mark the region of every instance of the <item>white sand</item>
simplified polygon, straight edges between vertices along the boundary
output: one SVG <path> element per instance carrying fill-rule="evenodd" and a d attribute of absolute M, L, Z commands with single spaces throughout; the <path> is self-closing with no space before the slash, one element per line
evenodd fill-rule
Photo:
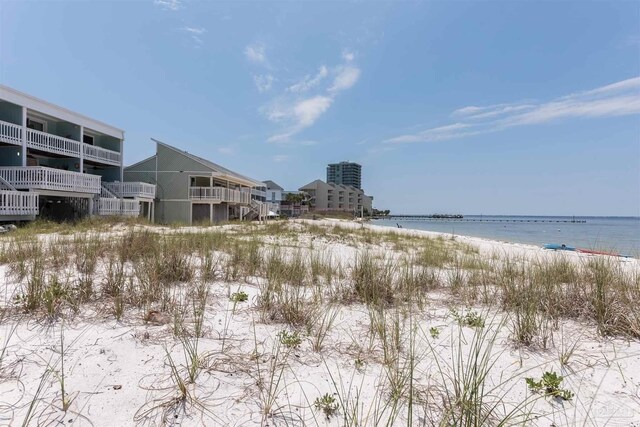
<path fill-rule="evenodd" d="M 343 425 L 344 406 L 328 421 L 313 405 L 314 400 L 326 393 L 359 399 L 357 412 L 361 414 L 361 425 L 374 426 L 375 407 L 389 402 L 381 343 L 369 340 L 369 312 L 363 305 L 341 306 L 322 353 L 314 352 L 306 337 L 298 349 L 277 351 L 277 333 L 288 328 L 284 324 L 262 323 L 255 307 L 258 277 L 244 283 L 212 282 L 205 318 L 205 337 L 200 339 L 198 351 L 205 365 L 188 391 L 199 403 L 188 402 L 182 410 L 176 410 L 172 400 L 177 394 L 165 352 L 169 351 L 178 365 L 185 365 L 183 348 L 172 333 L 171 324 L 158 326 L 144 323 L 144 313 L 129 308 L 122 323 L 114 320 L 102 306 L 86 307 L 70 321 L 50 323 L 32 317 L 12 316 L 0 324 L 0 351 L 9 339 L 0 371 L 0 425 L 21 425 L 45 372 L 51 373 L 44 381 L 30 425 L 91 425 L 96 426 L 159 425 L 163 423 L 181 425 Z M 513 407 L 530 396 L 523 377 L 540 377 L 545 370 L 552 370 L 567 376 L 562 385 L 576 395 L 571 401 L 563 402 L 541 397 L 527 407 L 540 417 L 534 425 L 640 426 L 640 342 L 598 337 L 594 324 L 563 321 L 554 335 L 554 345 L 546 351 L 514 348 L 504 313 L 475 307 L 487 316 L 487 331 L 500 324 L 492 354 L 493 365 L 485 390 L 488 402 Z M 444 381 L 438 370 L 450 373 L 460 329 L 450 313 L 452 298 L 434 291 L 430 304 L 412 320 L 418 326 L 413 425 L 418 425 L 442 406 L 437 394 Z M 592 255 L 551 252 L 532 246 L 459 236 L 455 239 L 476 246 L 482 254 L 541 259 L 561 256 L 578 261 Z M 330 254 L 345 266 L 351 264 L 359 248 L 319 237 L 313 241 L 314 250 Z M 9 277 L 7 266 L 0 266 L 2 305 L 9 305 L 15 289 L 20 286 Z M 390 228 L 340 221 L 340 226 L 433 237 L 439 233 Z M 61 409 L 61 333 L 64 329 L 64 386 L 72 402 L 66 414 Z M 274 400 L 273 416 L 263 420 L 264 395 L 258 384 L 272 384 Z M 227 295 L 240 289 L 250 294 L 249 301 L 238 304 L 234 314 Z M 560 366 L 559 353 L 576 346 L 567 366 Z M 474 330 L 466 327 L 461 330 L 468 344 L 461 346 L 467 355 Z M 640 269 L 637 259 L 619 259 L 630 270 Z M 393 425 L 407 425 L 406 408 L 401 411 Z M 299 235 L 298 246 L 309 247 L 310 235 Z M 442 331 L 436 339 L 429 335 L 431 326 Z M 310 222 L 314 224 L 335 224 L 327 220 Z M 356 370 L 356 358 L 365 363 Z M 389 414 L 380 409 L 383 421 Z"/>

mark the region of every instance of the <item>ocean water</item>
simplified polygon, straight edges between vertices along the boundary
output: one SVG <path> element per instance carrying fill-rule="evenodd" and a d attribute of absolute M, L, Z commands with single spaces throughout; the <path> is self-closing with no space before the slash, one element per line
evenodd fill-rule
<path fill-rule="evenodd" d="M 372 224 L 395 227 L 399 224 L 404 228 L 442 232 L 450 234 L 479 237 L 502 241 L 540 245 L 555 243 L 587 249 L 609 251 L 640 258 L 640 217 L 562 217 L 540 216 L 488 216 L 470 215 L 461 220 L 427 220 L 387 219 L 373 220 Z M 574 219 L 584 221 L 586 223 L 544 222 L 545 221 L 570 221 Z"/>

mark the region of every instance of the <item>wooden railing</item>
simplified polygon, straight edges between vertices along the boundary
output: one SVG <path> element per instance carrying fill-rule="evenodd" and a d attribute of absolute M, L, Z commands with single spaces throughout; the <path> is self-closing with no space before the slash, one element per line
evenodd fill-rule
<path fill-rule="evenodd" d="M 86 159 L 98 161 L 113 165 L 120 165 L 121 159 L 121 154 L 115 151 L 110 150 L 103 148 L 87 144 L 82 144 L 83 148 L 84 158 Z"/>
<path fill-rule="evenodd" d="M 70 139 L 47 133 L 31 129 L 27 129 L 27 145 L 28 147 L 59 154 L 68 155 L 75 157 L 79 157 L 80 149 L 80 142 Z"/>
<path fill-rule="evenodd" d="M 0 167 L 0 176 L 12 185 L 17 189 L 41 189 L 76 192 L 99 194 L 101 190 L 101 177 L 99 176 L 44 167 Z"/>
<path fill-rule="evenodd" d="M 112 215 L 121 216 L 138 216 L 140 213 L 140 203 L 136 200 L 128 200 L 113 198 L 104 198 L 102 197 L 98 199 L 97 203 L 96 214 L 103 216 L 108 216 Z"/>
<path fill-rule="evenodd" d="M 148 198 L 152 199 L 155 198 L 156 192 L 156 187 L 155 185 L 142 182 L 105 182 L 101 184 L 117 196 L 120 197 L 135 197 Z"/>
<path fill-rule="evenodd" d="M 249 204 L 251 200 L 251 193 L 247 192 L 224 188 L 225 187 L 190 187 L 189 199 L 200 199 L 232 203 Z"/>
<path fill-rule="evenodd" d="M 0 141 L 11 144 L 16 145 L 22 145 L 22 126 L 7 122 L 0 121 Z"/>
<path fill-rule="evenodd" d="M 10 216 L 37 215 L 39 212 L 39 199 L 37 193 L 5 190 L 0 190 L 0 216 Z"/>

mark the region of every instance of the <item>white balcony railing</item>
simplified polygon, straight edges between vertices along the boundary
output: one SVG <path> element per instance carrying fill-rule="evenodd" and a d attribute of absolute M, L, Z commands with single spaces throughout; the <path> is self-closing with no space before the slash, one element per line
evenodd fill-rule
<path fill-rule="evenodd" d="M 100 147 L 82 143 L 75 140 L 44 132 L 32 129 L 26 129 L 27 147 L 37 149 L 42 151 L 64 155 L 79 158 L 81 149 L 83 150 L 84 158 L 90 160 L 112 165 L 117 166 L 121 164 L 122 155 L 118 152 Z M 22 145 L 22 126 L 0 120 L 0 142 L 16 145 Z"/>
<path fill-rule="evenodd" d="M 6 143 L 17 145 L 22 145 L 22 126 L 7 122 L 0 121 L 0 141 Z"/>
<path fill-rule="evenodd" d="M 119 216 L 138 216 L 140 213 L 140 203 L 136 200 L 127 200 L 111 198 L 106 198 L 100 197 L 97 202 L 96 213 L 102 216 L 110 216 L 114 215 Z"/>
<path fill-rule="evenodd" d="M 246 204 L 250 204 L 251 198 L 251 193 L 249 192 L 240 191 L 221 187 L 190 187 L 189 191 L 190 191 L 189 195 L 190 199 L 199 199 L 211 201 Z"/>
<path fill-rule="evenodd" d="M 142 182 L 105 182 L 101 184 L 118 197 L 136 197 L 154 199 L 156 194 L 156 187 L 155 185 Z"/>
<path fill-rule="evenodd" d="M 75 192 L 99 194 L 101 190 L 101 177 L 99 176 L 44 167 L 0 167 L 0 176 L 17 189 L 40 189 Z"/>
<path fill-rule="evenodd" d="M 68 155 L 75 157 L 79 157 L 80 149 L 80 142 L 70 139 L 47 133 L 31 129 L 27 129 L 27 145 L 28 147 L 59 154 Z"/>
<path fill-rule="evenodd" d="M 251 194 L 255 196 L 262 197 L 266 198 L 266 191 L 259 190 L 255 189 L 251 189 Z"/>
<path fill-rule="evenodd" d="M 39 211 L 39 204 L 38 194 L 36 193 L 6 190 L 0 190 L 0 216 L 26 216 L 37 215 Z"/>
<path fill-rule="evenodd" d="M 117 166 L 121 164 L 121 154 L 115 151 L 109 150 L 104 148 L 91 145 L 87 144 L 83 144 L 83 149 L 84 157 L 85 159 L 97 161 Z"/>

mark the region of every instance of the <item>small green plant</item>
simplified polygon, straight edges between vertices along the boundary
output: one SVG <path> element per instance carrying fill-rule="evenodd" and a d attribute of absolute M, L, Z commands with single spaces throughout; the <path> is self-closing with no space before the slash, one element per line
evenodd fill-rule
<path fill-rule="evenodd" d="M 485 321 L 483 317 L 474 310 L 468 311 L 464 314 L 459 314 L 456 310 L 452 309 L 451 312 L 452 315 L 459 325 L 477 328 L 483 328 L 485 325 Z"/>
<path fill-rule="evenodd" d="M 322 411 L 328 420 L 334 415 L 336 414 L 339 408 L 339 403 L 337 402 L 335 397 L 327 393 L 320 397 L 316 398 L 314 402 L 315 409 Z"/>
<path fill-rule="evenodd" d="M 431 327 L 429 331 L 430 332 L 430 336 L 434 339 L 436 339 L 438 338 L 440 334 L 440 330 L 436 327 Z"/>
<path fill-rule="evenodd" d="M 301 344 L 302 340 L 297 331 L 291 332 L 284 330 L 278 333 L 278 337 L 281 344 L 289 348 L 297 348 Z"/>
<path fill-rule="evenodd" d="M 536 380 L 533 378 L 525 378 L 526 383 L 531 390 L 536 393 L 544 393 L 544 395 L 562 399 L 563 400 L 571 400 L 574 395 L 570 390 L 560 388 L 563 378 L 563 377 L 554 372 L 550 372 L 546 371 L 540 380 Z"/>
<path fill-rule="evenodd" d="M 230 300 L 235 303 L 244 302 L 248 300 L 248 294 L 243 291 L 239 291 L 232 294 Z"/>
<path fill-rule="evenodd" d="M 356 358 L 354 362 L 355 367 L 358 372 L 363 372 L 364 369 L 366 365 L 366 362 L 360 358 Z"/>

